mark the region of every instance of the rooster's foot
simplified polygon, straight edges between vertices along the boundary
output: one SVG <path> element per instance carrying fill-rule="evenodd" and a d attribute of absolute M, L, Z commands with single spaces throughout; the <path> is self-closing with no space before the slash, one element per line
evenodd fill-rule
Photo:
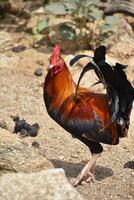
<path fill-rule="evenodd" d="M 73 183 L 74 188 L 75 187 L 82 183 L 84 181 L 88 183 L 92 181 L 95 181 L 94 174 L 95 167 L 97 159 L 100 157 L 100 154 L 94 154 L 92 157 L 92 158 L 85 166 L 82 170 L 80 174 L 78 176 Z"/>

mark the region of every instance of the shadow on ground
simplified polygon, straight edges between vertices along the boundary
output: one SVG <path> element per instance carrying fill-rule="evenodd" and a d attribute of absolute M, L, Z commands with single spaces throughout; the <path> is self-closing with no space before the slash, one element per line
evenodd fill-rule
<path fill-rule="evenodd" d="M 68 178 L 72 178 L 77 177 L 80 172 L 85 165 L 86 163 L 87 162 L 83 161 L 79 163 L 75 163 L 63 161 L 57 160 L 52 159 L 51 161 L 55 168 L 63 168 L 65 171 L 66 175 Z M 97 164 L 95 172 L 95 176 L 96 180 L 101 181 L 101 180 L 111 176 L 113 175 L 113 170 L 110 168 L 105 167 L 98 165 Z"/>

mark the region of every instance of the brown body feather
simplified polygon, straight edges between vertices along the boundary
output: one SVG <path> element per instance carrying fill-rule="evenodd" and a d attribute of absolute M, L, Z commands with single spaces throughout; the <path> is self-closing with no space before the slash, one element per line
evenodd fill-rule
<path fill-rule="evenodd" d="M 119 140 L 119 136 L 125 136 L 124 131 L 115 123 L 111 124 L 106 130 L 101 132 L 101 130 L 106 124 L 110 118 L 110 114 L 108 104 L 108 98 L 106 94 L 101 94 L 92 92 L 85 88 L 79 87 L 78 91 L 77 100 L 74 100 L 74 95 L 76 86 L 69 71 L 67 67 L 64 62 L 62 70 L 54 76 L 52 74 L 50 70 L 47 75 L 44 86 L 44 98 L 47 110 L 50 116 L 58 123 L 69 132 L 73 135 L 74 134 L 77 138 L 77 131 L 75 134 L 73 129 L 79 130 L 75 127 L 78 126 L 81 130 L 83 126 L 83 135 L 80 130 L 81 135 L 89 140 L 91 139 L 96 142 L 100 142 L 111 144 L 117 144 Z M 88 130 L 86 129 L 87 124 L 81 124 L 80 121 L 84 123 L 88 121 L 93 128 Z M 70 129 L 70 124 L 68 123 L 72 120 L 73 121 L 72 125 L 74 128 Z M 84 131 L 87 130 L 87 133 Z M 105 138 L 108 137 L 108 139 Z M 71 132 L 72 129 L 72 134 Z"/>

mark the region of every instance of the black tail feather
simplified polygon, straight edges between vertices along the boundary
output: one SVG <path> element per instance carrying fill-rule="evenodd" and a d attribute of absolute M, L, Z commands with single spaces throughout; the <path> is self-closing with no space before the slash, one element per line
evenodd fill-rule
<path fill-rule="evenodd" d="M 106 126 L 107 127 L 108 126 L 115 121 L 116 121 L 123 127 L 128 127 L 129 125 L 129 119 L 132 107 L 132 105 L 134 98 L 134 89 L 131 84 L 128 80 L 124 70 L 127 66 L 116 62 L 115 66 L 111 66 L 107 63 L 105 62 L 106 48 L 105 46 L 101 46 L 95 49 L 94 56 L 93 61 L 92 61 L 85 66 L 81 74 L 78 82 L 77 87 L 78 88 L 79 83 L 85 72 L 93 68 L 95 72 L 99 79 L 99 81 L 95 84 L 102 83 L 106 89 L 109 101 L 109 105 L 110 113 L 111 116 L 109 121 Z M 73 64 L 81 58 L 87 56 L 85 55 L 77 55 L 73 60 L 71 64 L 73 63 Z M 76 91 L 76 96 L 77 94 L 77 89 Z M 86 67 L 89 66 L 90 64 L 90 67 Z"/>
<path fill-rule="evenodd" d="M 105 62 L 106 48 L 105 46 L 99 46 L 99 47 L 95 49 L 93 61 L 94 59 L 95 63 L 99 63 L 97 62 L 104 60 Z"/>
<path fill-rule="evenodd" d="M 113 121 L 117 121 L 120 125 L 126 127 L 126 124 L 129 124 L 129 118 L 132 107 L 132 105 L 134 98 L 134 89 L 131 84 L 128 80 L 124 70 L 127 66 L 122 64 L 118 63 L 117 62 L 115 66 L 110 66 L 109 64 L 105 62 L 105 58 L 106 48 L 103 46 L 101 46 L 95 50 L 94 56 L 96 56 L 93 59 L 99 68 L 104 78 L 106 86 L 107 92 L 109 99 L 109 105 L 111 117 L 109 122 L 108 122 L 106 126 L 113 122 Z"/>

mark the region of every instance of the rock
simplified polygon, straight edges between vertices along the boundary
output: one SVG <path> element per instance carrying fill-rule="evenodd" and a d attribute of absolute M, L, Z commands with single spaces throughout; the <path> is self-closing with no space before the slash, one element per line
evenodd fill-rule
<path fill-rule="evenodd" d="M 50 29 L 49 34 L 49 38 L 52 45 L 57 44 L 57 43 L 61 45 L 62 52 L 64 52 L 66 54 L 74 53 L 76 51 L 80 50 L 89 49 L 89 45 L 88 41 L 90 40 L 90 34 L 87 35 L 86 33 L 80 34 L 78 34 L 82 31 L 80 30 L 76 32 L 76 25 L 67 21 L 69 22 L 62 22 L 53 26 L 53 29 Z M 62 18 L 61 20 L 63 20 Z"/>
<path fill-rule="evenodd" d="M 57 158 L 60 160 L 64 160 L 64 155 L 61 155 Z"/>
<path fill-rule="evenodd" d="M 13 199 L 16 200 L 35 200 L 39 199 L 44 200 L 75 200 L 73 199 L 81 200 L 83 199 L 80 195 L 76 190 L 76 189 L 71 186 L 65 177 L 65 175 L 63 169 L 53 169 L 49 170 L 28 174 L 26 173 L 21 173 L 13 174 L 9 173 L 3 176 L 0 180 L 0 199 L 3 200 Z"/>
<path fill-rule="evenodd" d="M 20 133 L 18 134 L 22 137 L 27 137 L 28 135 L 28 131 L 25 129 L 21 129 Z"/>
<path fill-rule="evenodd" d="M 128 162 L 124 164 L 124 168 L 127 168 L 134 169 L 134 161 L 128 161 Z"/>
<path fill-rule="evenodd" d="M 21 171 L 26 172 L 36 172 L 41 170 L 44 169 L 52 168 L 53 166 L 40 152 L 41 150 L 36 148 L 32 148 L 32 146 L 25 143 L 24 142 L 24 141 L 15 134 L 11 134 L 11 133 L 4 129 L 0 128 L 0 175 L 4 173 L 11 172 L 17 172 Z"/>
<path fill-rule="evenodd" d="M 39 128 L 40 128 L 38 123 L 33 123 L 35 124 L 31 125 L 30 124 L 25 121 L 27 120 L 21 119 L 17 116 L 18 117 L 13 117 L 13 121 L 15 122 L 14 133 L 18 133 L 23 137 L 25 137 L 29 136 L 33 137 L 37 136 Z"/>
<path fill-rule="evenodd" d="M 42 68 L 38 67 L 35 71 L 34 74 L 37 76 L 42 76 L 43 75 L 43 71 Z"/>
<path fill-rule="evenodd" d="M 20 131 L 25 128 L 24 127 L 24 126 L 26 122 L 24 119 L 19 120 L 21 119 L 19 119 L 15 121 L 14 133 L 22 132 Z"/>
<path fill-rule="evenodd" d="M 44 7 L 40 7 L 33 12 L 33 13 L 39 15 L 44 15 Z"/>
<path fill-rule="evenodd" d="M 32 144 L 33 147 L 35 148 L 39 148 L 39 146 L 40 146 L 38 142 L 34 141 Z"/>
<path fill-rule="evenodd" d="M 116 58 L 118 57 L 121 61 L 123 64 L 127 64 L 127 60 L 128 60 L 128 62 L 132 55 L 133 56 L 134 54 L 134 49 L 133 42 L 134 44 L 134 39 L 133 35 L 131 36 L 128 34 L 125 34 L 121 35 L 118 41 L 119 42 L 117 42 L 112 46 L 111 47 L 109 50 L 109 52 L 112 56 Z M 128 47 L 129 45 L 129 49 Z"/>
<path fill-rule="evenodd" d="M 18 53 L 25 50 L 26 48 L 26 46 L 24 45 L 19 45 L 12 48 L 12 50 L 13 52 Z"/>
<path fill-rule="evenodd" d="M 38 132 L 38 129 L 35 127 L 31 127 L 29 131 L 29 136 L 33 137 L 37 136 Z"/>

